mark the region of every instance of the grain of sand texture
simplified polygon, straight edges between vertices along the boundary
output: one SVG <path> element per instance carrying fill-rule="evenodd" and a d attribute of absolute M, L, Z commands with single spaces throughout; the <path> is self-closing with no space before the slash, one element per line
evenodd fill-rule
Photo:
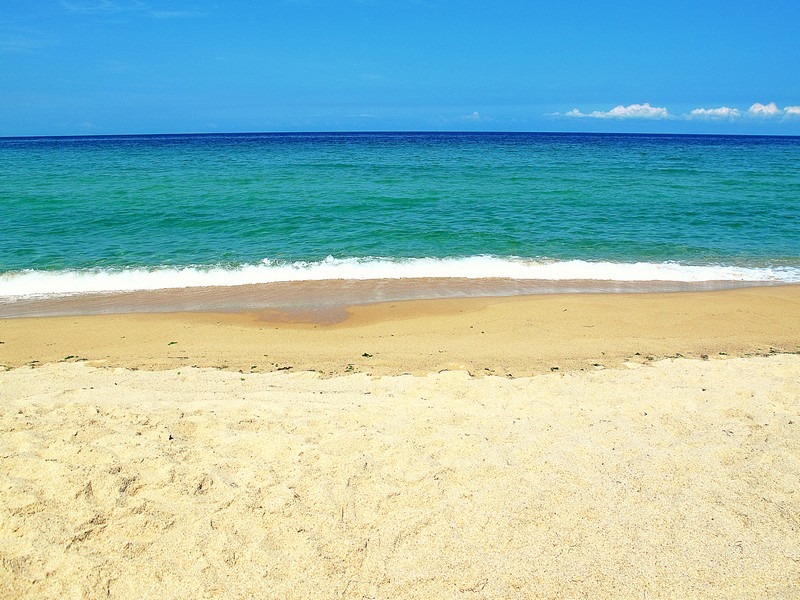
<path fill-rule="evenodd" d="M 350 318 L 333 326 L 277 322 L 269 315 L 243 314 L 116 315 L 0 320 L 0 470 L 0 596 L 12 598 L 453 598 L 618 597 L 797 598 L 800 589 L 800 288 L 791 286 L 690 294 L 590 295 L 398 303 L 352 309 Z"/>

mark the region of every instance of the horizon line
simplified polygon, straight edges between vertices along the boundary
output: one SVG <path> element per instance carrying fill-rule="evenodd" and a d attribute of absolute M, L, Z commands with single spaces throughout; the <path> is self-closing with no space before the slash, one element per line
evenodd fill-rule
<path fill-rule="evenodd" d="M 184 132 L 112 133 L 41 134 L 11 135 L 0 135 L 0 140 L 92 138 L 159 137 L 221 136 L 232 135 L 246 136 L 271 135 L 279 136 L 304 135 L 460 135 L 553 135 L 557 136 L 582 135 L 608 136 L 691 137 L 739 137 L 800 138 L 800 134 L 758 133 L 698 133 L 676 132 L 649 132 L 545 131 L 493 130 L 482 131 L 460 130 L 441 130 L 413 129 L 377 130 L 277 130 L 255 131 L 206 131 Z"/>

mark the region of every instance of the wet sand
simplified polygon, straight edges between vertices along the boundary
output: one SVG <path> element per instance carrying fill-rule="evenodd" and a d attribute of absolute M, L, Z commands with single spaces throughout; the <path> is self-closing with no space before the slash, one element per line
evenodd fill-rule
<path fill-rule="evenodd" d="M 445 370 L 464 370 L 474 375 L 524 376 L 559 369 L 587 369 L 617 367 L 626 362 L 646 362 L 665 357 L 740 356 L 800 350 L 800 285 L 692 293 L 640 294 L 577 294 L 397 301 L 345 308 L 339 306 L 307 312 L 271 310 L 230 312 L 138 313 L 0 320 L 0 365 L 8 367 L 78 360 L 96 366 L 160 369 L 194 366 L 257 372 L 281 370 L 314 371 L 327 375 L 361 372 L 377 375 L 420 374 Z"/>

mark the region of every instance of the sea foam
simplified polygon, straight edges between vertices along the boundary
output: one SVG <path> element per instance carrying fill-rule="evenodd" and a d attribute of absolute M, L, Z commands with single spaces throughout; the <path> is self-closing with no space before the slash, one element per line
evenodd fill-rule
<path fill-rule="evenodd" d="M 458 258 L 411 258 L 407 259 L 355 258 L 338 259 L 330 256 L 317 262 L 284 262 L 265 259 L 260 263 L 235 266 L 203 266 L 46 271 L 28 270 L 0 274 L 0 297 L 9 300 L 45 296 L 217 286 L 230 286 L 300 281 L 457 278 L 470 279 L 500 278 L 533 281 L 562 281 L 675 282 L 694 283 L 715 281 L 770 284 L 787 283 L 800 283 L 800 267 L 754 267 L 715 265 L 686 265 L 672 262 L 652 263 L 648 262 L 622 263 L 611 262 L 536 260 L 511 257 L 477 256 Z"/>

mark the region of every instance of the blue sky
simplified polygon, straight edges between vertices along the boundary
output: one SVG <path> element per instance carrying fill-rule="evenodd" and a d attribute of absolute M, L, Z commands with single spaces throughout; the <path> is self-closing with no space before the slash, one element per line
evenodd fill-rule
<path fill-rule="evenodd" d="M 0 136 L 239 131 L 453 130 L 480 131 L 588 131 L 779 134 L 800 134 L 800 1 L 670 0 L 607 1 L 289 0 L 236 1 L 188 0 L 0 0 Z"/>

